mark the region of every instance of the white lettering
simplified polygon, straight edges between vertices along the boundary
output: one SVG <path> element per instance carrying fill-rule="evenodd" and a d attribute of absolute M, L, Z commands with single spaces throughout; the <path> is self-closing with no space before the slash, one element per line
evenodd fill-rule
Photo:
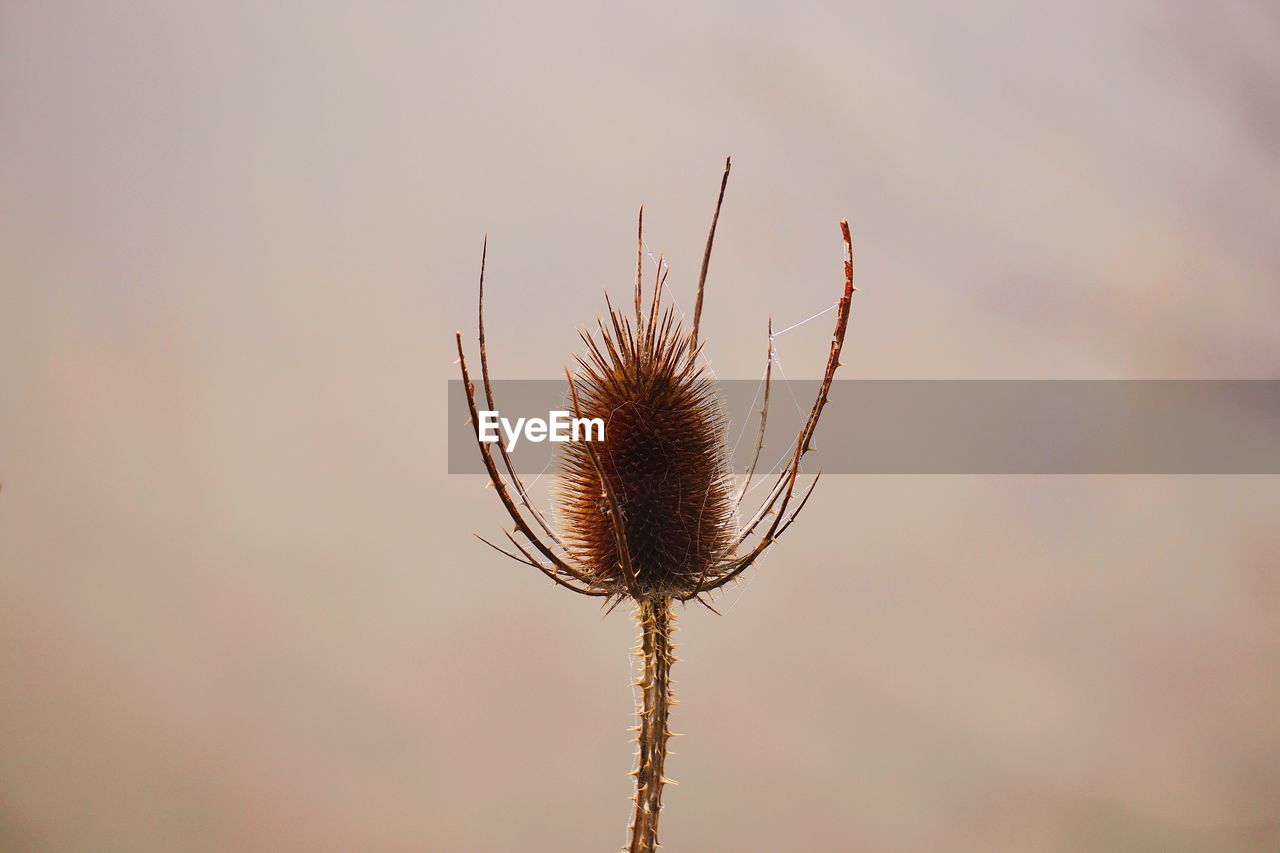
<path fill-rule="evenodd" d="M 536 443 L 549 440 L 554 443 L 562 443 L 570 441 L 603 441 L 605 437 L 605 421 L 600 418 L 574 418 L 569 411 L 557 410 L 549 412 L 549 420 L 538 418 L 517 418 L 513 421 L 503 417 L 496 411 L 478 411 L 479 421 L 478 438 L 483 443 L 497 443 L 505 436 L 504 446 L 507 452 L 512 452 L 521 437 Z"/>
<path fill-rule="evenodd" d="M 549 440 L 555 443 L 562 443 L 568 440 L 565 430 L 570 424 L 569 412 L 562 410 L 554 410 L 549 413 L 550 420 L 549 424 L 550 428 Z"/>
<path fill-rule="evenodd" d="M 498 441 L 497 430 L 499 423 L 499 414 L 495 411 L 484 410 L 479 412 L 479 424 L 478 437 L 481 442 L 492 443 Z"/>
<path fill-rule="evenodd" d="M 581 427 L 585 433 L 585 441 L 604 441 L 605 429 L 605 425 L 603 419 L 599 418 L 588 419 L 584 418 L 575 418 L 572 423 L 572 441 L 580 441 L 579 430 Z M 591 433 L 593 428 L 598 428 L 598 437 L 593 439 Z"/>
<path fill-rule="evenodd" d="M 519 435 L 522 427 L 525 423 L 525 418 L 521 417 L 516 420 L 513 427 L 508 419 L 501 419 L 503 430 L 507 437 L 506 451 L 512 451 Z"/>

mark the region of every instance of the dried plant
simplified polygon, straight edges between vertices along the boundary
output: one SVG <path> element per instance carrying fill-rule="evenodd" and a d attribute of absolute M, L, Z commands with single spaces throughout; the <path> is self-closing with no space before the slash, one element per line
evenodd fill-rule
<path fill-rule="evenodd" d="M 711 251 L 731 166 L 727 160 L 701 266 L 691 330 L 686 335 L 670 304 L 663 308 L 665 277 L 661 260 L 647 307 L 643 291 L 643 208 L 640 213 L 633 316 L 608 304 L 608 321 L 597 319 L 598 337 L 582 330 L 585 354 L 577 356 L 577 376 L 565 369 L 575 416 L 605 420 L 604 440 L 567 443 L 556 497 L 559 530 L 534 506 L 503 444 L 477 443 L 490 479 L 515 526 L 506 536 L 516 552 L 482 541 L 514 560 L 536 568 L 559 585 L 585 596 L 599 597 L 610 610 L 625 599 L 634 602 L 641 635 L 636 653 L 641 659 L 634 807 L 629 830 L 629 853 L 655 851 L 665 778 L 673 658 L 674 603 L 696 601 L 714 610 L 709 598 L 753 564 L 794 522 L 811 495 L 818 477 L 796 501 L 796 484 L 838 367 L 854 289 L 851 241 L 847 222 L 840 222 L 846 251 L 844 291 L 838 304 L 835 329 L 820 391 L 784 466 L 757 511 L 740 525 L 739 509 L 763 447 L 773 358 L 772 327 L 759 429 L 748 474 L 738 489 L 729 465 L 723 406 L 700 358 L 699 324 Z M 486 242 L 480 273 L 479 346 L 482 381 L 488 409 L 496 410 L 486 351 L 483 309 Z M 456 344 L 473 425 L 480 422 L 460 332 Z M 743 547 L 761 526 L 765 529 L 753 545 Z"/>

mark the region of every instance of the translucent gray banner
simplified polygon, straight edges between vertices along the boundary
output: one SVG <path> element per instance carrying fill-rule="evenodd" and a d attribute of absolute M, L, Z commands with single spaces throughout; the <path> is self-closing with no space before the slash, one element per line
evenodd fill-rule
<path fill-rule="evenodd" d="M 832 474 L 1280 474 L 1280 380 L 1032 380 L 836 380 L 805 470 Z M 774 381 L 770 394 L 769 426 L 757 471 L 766 471 L 786 454 L 814 401 L 818 381 Z M 756 443 L 763 384 L 756 380 L 723 380 L 716 382 L 729 419 L 726 438 L 734 471 L 745 474 Z M 564 380 L 495 380 L 495 406 L 503 419 L 548 418 L 549 412 L 571 410 Z M 450 474 L 484 473 L 460 379 L 448 387 L 448 461 Z M 561 444 L 520 438 L 510 452 L 518 473 L 534 475 L 555 470 Z M 486 410 L 483 388 L 477 386 L 479 409 Z"/>

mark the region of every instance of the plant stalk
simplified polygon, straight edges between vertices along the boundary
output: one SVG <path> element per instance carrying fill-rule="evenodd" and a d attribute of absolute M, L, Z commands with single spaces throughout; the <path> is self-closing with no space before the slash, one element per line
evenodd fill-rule
<path fill-rule="evenodd" d="M 669 708 L 674 703 L 670 682 L 670 667 L 675 662 L 673 637 L 675 618 L 667 597 L 641 599 L 636 614 L 641 636 L 637 655 L 642 658 L 643 672 L 635 685 L 643 690 L 637 711 L 637 765 L 633 773 L 636 779 L 636 787 L 628 853 L 654 853 L 658 847 L 657 837 L 663 787 L 669 780 L 664 777 L 664 769 L 668 740 L 672 736 L 668 728 Z"/>

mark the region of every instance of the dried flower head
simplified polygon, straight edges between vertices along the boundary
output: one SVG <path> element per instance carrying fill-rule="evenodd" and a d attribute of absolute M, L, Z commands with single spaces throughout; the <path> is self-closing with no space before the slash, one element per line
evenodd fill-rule
<path fill-rule="evenodd" d="M 597 319 L 597 335 L 581 332 L 587 351 L 577 357 L 578 375 L 565 371 L 576 416 L 604 420 L 604 439 L 566 444 L 557 496 L 559 531 L 535 508 L 503 445 L 477 441 L 488 475 L 515 527 L 505 534 L 516 553 L 482 540 L 514 560 L 535 567 L 559 585 L 614 606 L 625 598 L 635 601 L 642 639 L 637 651 L 643 663 L 637 733 L 636 796 L 627 849 L 635 853 L 656 849 L 671 696 L 669 672 L 674 659 L 672 601 L 698 601 L 711 608 L 709 596 L 738 577 L 792 525 L 808 500 L 818 479 L 796 500 L 796 485 L 802 459 L 809 451 L 839 360 L 848 322 L 853 283 L 852 249 L 847 221 L 840 224 L 846 249 L 844 287 L 820 392 L 782 470 L 754 514 L 739 525 L 739 506 L 754 474 L 766 429 L 772 361 L 772 329 L 759 431 L 747 476 L 737 489 L 729 466 L 723 405 L 705 371 L 698 334 L 711 251 L 730 170 L 727 160 L 700 270 L 692 327 L 686 335 L 670 304 L 663 306 L 665 275 L 661 261 L 646 305 L 643 283 L 643 209 L 639 229 L 632 316 L 608 303 L 608 321 Z M 479 338 L 482 381 L 489 410 L 496 408 L 488 367 L 483 316 L 484 261 L 481 257 Z M 480 422 L 460 332 L 456 343 L 473 426 Z M 743 547 L 761 526 L 764 531 L 750 547 Z"/>
<path fill-rule="evenodd" d="M 656 282 L 649 311 L 636 313 L 634 325 L 618 310 L 610 309 L 609 323 L 599 322 L 599 342 L 583 331 L 587 356 L 578 358 L 580 373 L 574 384 L 576 414 L 606 421 L 604 441 L 567 444 L 557 502 L 568 551 L 595 587 L 623 596 L 686 598 L 723 563 L 734 547 L 735 523 L 734 483 L 725 452 L 726 421 L 721 402 L 669 305 L 658 318 L 660 282 Z M 618 506 L 617 523 L 608 500 L 601 496 L 612 494 Z"/>

